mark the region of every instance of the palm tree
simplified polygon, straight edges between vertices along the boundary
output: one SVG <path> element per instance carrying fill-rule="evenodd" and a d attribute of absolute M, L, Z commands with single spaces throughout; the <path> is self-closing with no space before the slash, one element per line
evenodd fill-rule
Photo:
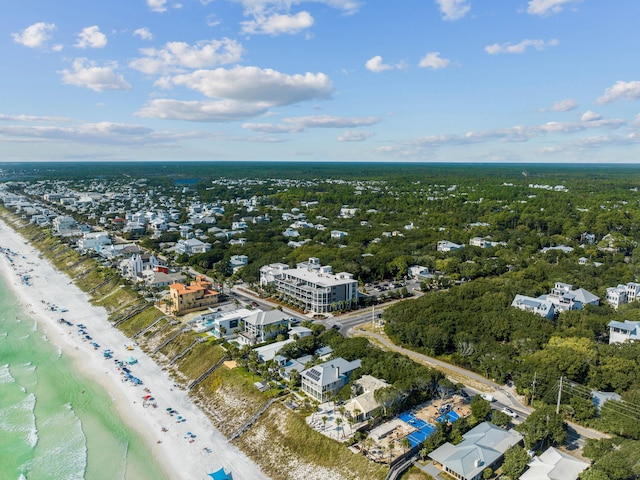
<path fill-rule="evenodd" d="M 342 430 L 342 438 L 344 438 L 344 429 L 340 427 L 343 423 L 343 419 L 339 417 L 335 419 L 335 422 L 337 426 L 337 430 Z"/>
<path fill-rule="evenodd" d="M 403 453 L 407 453 L 406 452 L 410 447 L 411 449 L 411 443 L 408 437 L 406 436 L 405 436 L 399 442 L 403 449 Z"/>
<path fill-rule="evenodd" d="M 328 419 L 328 417 L 326 415 L 321 418 L 321 419 L 323 423 L 323 430 L 326 430 L 326 423 Z"/>

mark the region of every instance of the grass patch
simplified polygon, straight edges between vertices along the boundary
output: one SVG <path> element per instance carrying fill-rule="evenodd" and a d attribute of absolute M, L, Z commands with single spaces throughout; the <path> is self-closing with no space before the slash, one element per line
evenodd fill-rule
<path fill-rule="evenodd" d="M 123 333 L 129 337 L 133 337 L 134 334 L 150 325 L 160 317 L 165 316 L 163 312 L 155 308 L 148 308 L 136 315 L 129 320 L 121 324 L 119 328 Z"/>
<path fill-rule="evenodd" d="M 293 478 L 329 478 L 337 480 L 366 479 L 381 480 L 386 477 L 389 468 L 371 462 L 361 454 L 354 454 L 344 445 L 328 438 L 308 426 L 303 418 L 276 403 L 261 417 L 254 427 L 240 438 L 238 442 L 239 446 L 262 467 L 266 474 L 275 480 L 287 480 Z"/>
<path fill-rule="evenodd" d="M 198 344 L 186 355 L 179 360 L 176 364 L 176 370 L 183 379 L 191 380 L 196 379 L 221 359 L 226 353 L 224 349 L 220 346 L 209 342 Z"/>

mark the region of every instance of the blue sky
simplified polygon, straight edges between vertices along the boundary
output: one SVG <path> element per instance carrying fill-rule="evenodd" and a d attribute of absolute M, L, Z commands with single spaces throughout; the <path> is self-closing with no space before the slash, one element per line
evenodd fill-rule
<path fill-rule="evenodd" d="M 640 161 L 640 72 L 638 63 L 640 3 L 634 0 L 174 0 L 20 0 L 0 16 L 2 75 L 0 79 L 0 158 L 4 161 L 224 160 L 615 163 Z"/>

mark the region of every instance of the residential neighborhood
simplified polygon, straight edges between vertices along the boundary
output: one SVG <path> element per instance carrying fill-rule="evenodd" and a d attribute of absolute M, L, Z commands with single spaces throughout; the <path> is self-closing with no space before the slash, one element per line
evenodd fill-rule
<path fill-rule="evenodd" d="M 617 424 L 607 416 L 618 408 L 635 408 L 624 392 L 634 387 L 630 376 L 610 374 L 605 345 L 625 351 L 640 345 L 635 307 L 640 284 L 623 269 L 634 265 L 632 234 L 575 227 L 572 235 L 541 235 L 546 223 L 515 213 L 546 196 L 569 196 L 573 189 L 529 185 L 530 193 L 510 202 L 474 192 L 480 185 L 434 183 L 391 186 L 382 181 L 281 178 L 236 178 L 220 176 L 202 187 L 179 183 L 161 184 L 150 179 L 9 181 L 0 185 L 0 202 L 12 215 L 80 256 L 75 263 L 96 262 L 95 272 L 117 278 L 117 287 L 138 296 L 127 308 L 114 309 L 114 324 L 125 325 L 150 306 L 158 311 L 130 332 L 163 362 L 176 366 L 204 347 L 214 362 L 199 373 L 205 378 L 221 369 L 244 371 L 257 394 L 274 395 L 312 430 L 391 471 L 405 461 L 436 479 L 445 473 L 459 479 L 495 478 L 512 468 L 513 455 L 530 452 L 518 478 L 576 478 L 592 464 L 588 458 L 566 449 L 561 440 L 550 444 L 532 442 L 526 426 L 535 409 L 544 409 L 561 387 L 564 425 L 594 417 L 615 431 Z M 503 387 L 470 387 L 408 357 L 378 347 L 381 340 L 432 358 L 444 358 Z M 328 204 L 303 192 L 348 189 L 352 201 Z M 385 210 L 382 198 L 420 198 L 420 211 Z M 471 210 L 456 223 L 428 209 L 447 209 L 452 200 Z M 585 351 L 598 360 L 588 368 L 580 360 Z M 517 236 L 527 229 L 531 230 L 530 246 Z M 233 414 L 248 421 L 252 407 Z M 512 192 L 513 181 L 495 188 Z M 296 190 L 303 198 L 286 198 Z M 483 214 L 478 207 L 491 201 Z M 599 210 L 616 211 L 617 204 Z M 189 378 L 182 371 L 175 378 Z"/>

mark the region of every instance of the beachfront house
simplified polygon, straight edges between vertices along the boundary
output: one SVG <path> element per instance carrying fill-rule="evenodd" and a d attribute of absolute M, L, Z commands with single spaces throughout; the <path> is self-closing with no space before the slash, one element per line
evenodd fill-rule
<path fill-rule="evenodd" d="M 54 234 L 64 235 L 74 231 L 78 230 L 78 225 L 76 221 L 73 217 L 67 216 L 59 216 L 54 218 L 52 222 L 52 226 Z"/>
<path fill-rule="evenodd" d="M 242 345 L 254 345 L 258 343 L 263 343 L 277 337 L 280 334 L 286 334 L 289 328 L 291 317 L 278 310 L 273 310 L 267 311 L 257 310 L 243 320 L 242 330 L 237 337 L 237 342 Z"/>
<path fill-rule="evenodd" d="M 77 244 L 78 249 L 83 253 L 86 253 L 90 250 L 96 250 L 98 247 L 112 244 L 108 233 L 104 232 L 85 232 L 82 237 L 78 239 Z"/>
<path fill-rule="evenodd" d="M 204 276 L 198 276 L 196 280 L 187 285 L 180 283 L 174 283 L 169 286 L 169 297 L 164 301 L 163 307 L 167 313 L 172 313 L 176 315 L 181 315 L 190 312 L 204 309 L 211 306 L 219 304 L 219 292 L 213 290 L 212 285 Z"/>
<path fill-rule="evenodd" d="M 348 381 L 353 371 L 361 366 L 361 361 L 358 359 L 350 362 L 340 357 L 312 367 L 302 372 L 301 377 L 301 387 L 303 392 L 312 398 L 322 403 L 328 400 L 340 390 Z"/>
<path fill-rule="evenodd" d="M 352 389 L 356 396 L 350 399 L 345 405 L 345 409 L 348 415 L 358 423 L 369 419 L 381 405 L 376 401 L 374 396 L 376 391 L 382 388 L 390 387 L 387 382 L 369 375 L 364 375 L 354 382 Z"/>
<path fill-rule="evenodd" d="M 505 453 L 508 449 L 522 442 L 524 436 L 512 429 L 506 430 L 484 421 L 462 436 L 464 440 L 456 445 L 447 442 L 427 455 L 433 460 L 434 465 L 455 478 L 461 480 L 480 480 L 485 469 L 490 468 L 494 470 L 501 464 Z"/>
<path fill-rule="evenodd" d="M 246 318 L 254 314 L 254 312 L 245 308 L 235 310 L 222 312 L 223 311 L 214 311 L 196 316 L 189 322 L 196 333 L 200 333 L 209 331 L 218 338 L 232 339 L 237 337 L 238 332 L 243 328 L 243 323 Z"/>

